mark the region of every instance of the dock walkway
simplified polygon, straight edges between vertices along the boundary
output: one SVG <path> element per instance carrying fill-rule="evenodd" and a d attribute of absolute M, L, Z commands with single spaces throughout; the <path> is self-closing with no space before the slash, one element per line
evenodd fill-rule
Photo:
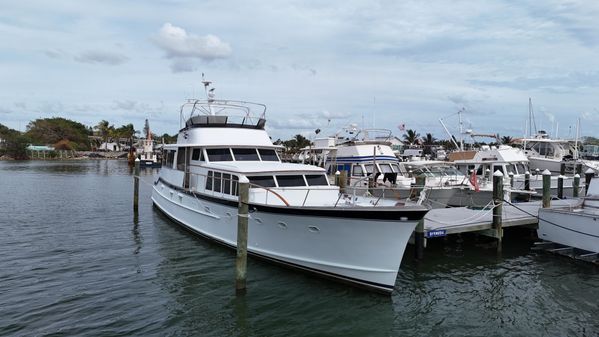
<path fill-rule="evenodd" d="M 492 207 L 484 209 L 470 209 L 466 207 L 457 207 L 453 208 L 434 209 L 429 211 L 424 218 L 424 237 L 431 238 L 467 232 L 483 231 L 492 229 Z M 507 203 L 503 203 L 502 218 L 502 228 L 506 227 L 532 225 L 538 224 L 537 213 L 542 204 L 541 201 L 515 203 L 514 206 Z M 579 203 L 578 199 L 567 199 L 565 200 L 552 200 L 551 207 L 570 207 Z"/>

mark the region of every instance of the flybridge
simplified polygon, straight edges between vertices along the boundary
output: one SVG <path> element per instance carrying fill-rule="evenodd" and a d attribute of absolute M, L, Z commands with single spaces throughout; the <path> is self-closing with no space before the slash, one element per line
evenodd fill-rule
<path fill-rule="evenodd" d="M 203 81 L 207 97 L 207 100 L 189 99 L 181 106 L 180 113 L 180 128 L 185 129 L 200 127 L 228 127 L 241 128 L 264 129 L 266 107 L 264 104 L 242 101 L 214 99 L 214 88 L 210 88 L 211 81 Z"/>

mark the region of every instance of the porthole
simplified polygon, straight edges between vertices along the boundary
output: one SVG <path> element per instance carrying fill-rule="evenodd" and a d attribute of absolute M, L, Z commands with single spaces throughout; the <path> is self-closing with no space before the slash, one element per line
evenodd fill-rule
<path fill-rule="evenodd" d="M 287 229 L 287 224 L 283 222 L 279 221 L 278 223 L 278 227 L 281 229 Z"/>

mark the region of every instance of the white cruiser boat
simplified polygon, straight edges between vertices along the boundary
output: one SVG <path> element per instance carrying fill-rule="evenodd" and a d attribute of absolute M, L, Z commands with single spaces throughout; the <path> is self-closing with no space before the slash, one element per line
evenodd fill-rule
<path fill-rule="evenodd" d="M 537 231 L 539 238 L 545 240 L 595 253 L 599 253 L 599 178 L 594 178 L 591 182 L 589 190 L 586 197 L 581 199 L 581 203 L 574 207 L 568 207 L 539 209 L 539 227 Z"/>
<path fill-rule="evenodd" d="M 348 193 L 358 195 L 368 194 L 386 199 L 400 200 L 405 203 L 409 198 L 423 204 L 430 208 L 444 208 L 458 188 L 470 188 L 467 178 L 459 172 L 440 162 L 425 161 L 419 162 L 411 162 L 409 168 L 397 158 L 391 146 L 391 131 L 386 129 L 358 129 L 355 124 L 343 129 L 333 137 L 315 139 L 314 147 L 304 149 L 304 157 L 311 158 L 319 164 L 324 166 L 330 175 L 336 172 L 345 172 L 346 181 L 342 183 Z M 422 198 L 419 193 L 420 188 L 415 188 L 415 176 L 421 173 L 427 177 Z M 458 177 L 449 176 L 456 173 Z"/>
<path fill-rule="evenodd" d="M 513 142 L 521 144 L 533 170 L 538 169 L 542 171 L 546 169 L 555 174 L 560 174 L 562 164 L 566 164 L 566 170 L 570 173 L 574 173 L 574 167 L 578 164 L 582 165 L 582 172 L 586 172 L 589 168 L 599 174 L 599 161 L 579 158 L 577 146 L 573 146 L 574 142 L 562 139 L 551 139 L 544 131 L 540 131 L 534 138 L 527 138 L 517 139 Z"/>
<path fill-rule="evenodd" d="M 508 187 L 514 193 L 525 196 L 531 192 L 526 191 L 525 180 L 526 171 L 530 173 L 529 162 L 524 152 L 520 149 L 511 147 L 506 145 L 492 146 L 486 145 L 475 151 L 461 151 L 450 153 L 449 160 L 455 164 L 460 171 L 471 176 L 472 181 L 480 192 L 471 191 L 455 196 L 463 200 L 456 199 L 452 201 L 452 205 L 456 206 L 472 204 L 476 204 L 479 206 L 485 205 L 491 200 L 492 182 L 492 174 L 498 170 L 504 175 L 504 186 Z M 535 191 L 542 194 L 542 176 L 539 171 L 534 170 L 530 176 L 529 185 L 530 191 Z M 564 177 L 564 195 L 572 196 L 572 178 L 568 177 Z M 557 194 L 558 177 L 551 177 L 551 188 L 553 195 Z"/>
<path fill-rule="evenodd" d="M 209 93 L 207 101 L 189 99 L 181 108 L 181 127 L 176 144 L 165 145 L 166 153 L 163 166 L 153 188 L 152 199 L 155 206 L 169 217 L 191 231 L 228 246 L 235 247 L 237 234 L 238 182 L 242 177 L 250 180 L 249 206 L 248 253 L 276 262 L 379 291 L 389 292 L 393 290 L 404 250 L 416 224 L 427 212 L 426 208 L 418 206 L 395 207 L 395 203 L 363 198 L 358 202 L 353 197 L 341 194 L 338 187 L 330 185 L 324 169 L 314 166 L 281 162 L 269 137 L 264 128 L 266 106 L 254 103 L 215 99 Z M 208 93 L 210 82 L 203 81 Z"/>

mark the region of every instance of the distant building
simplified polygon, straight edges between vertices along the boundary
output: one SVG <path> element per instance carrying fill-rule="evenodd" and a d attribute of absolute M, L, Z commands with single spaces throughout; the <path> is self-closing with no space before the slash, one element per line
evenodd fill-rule
<path fill-rule="evenodd" d="M 103 143 L 102 143 L 98 149 L 98 150 L 103 151 L 122 151 L 122 145 L 118 143 L 114 142 L 105 142 Z"/>

